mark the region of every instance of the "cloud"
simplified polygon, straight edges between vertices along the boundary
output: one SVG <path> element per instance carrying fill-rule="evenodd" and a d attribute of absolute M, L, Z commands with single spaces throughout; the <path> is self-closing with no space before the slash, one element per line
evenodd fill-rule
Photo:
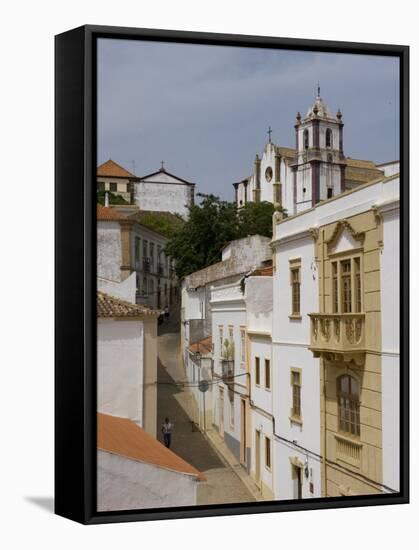
<path fill-rule="evenodd" d="M 111 157 L 125 165 L 132 159 L 136 161 L 139 175 L 157 169 L 159 160 L 165 159 L 170 170 L 185 178 L 197 182 L 201 191 L 218 193 L 227 198 L 232 198 L 231 183 L 250 173 L 255 154 L 263 148 L 268 124 L 274 128 L 274 142 L 284 145 L 293 145 L 295 112 L 299 110 L 304 114 L 313 101 L 317 82 L 321 82 L 322 94 L 332 110 L 342 108 L 345 124 L 345 152 L 350 156 L 381 161 L 398 158 L 398 59 L 386 57 L 179 44 L 104 39 L 99 41 L 98 56 L 98 161 Z"/>

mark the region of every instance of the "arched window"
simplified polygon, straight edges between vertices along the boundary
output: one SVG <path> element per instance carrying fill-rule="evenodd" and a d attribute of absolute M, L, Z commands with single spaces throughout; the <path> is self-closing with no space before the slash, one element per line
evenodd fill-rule
<path fill-rule="evenodd" d="M 326 131 L 325 137 L 326 145 L 327 148 L 332 148 L 333 138 L 331 129 L 327 128 Z"/>
<path fill-rule="evenodd" d="M 337 380 L 338 408 L 338 423 L 339 431 L 358 437 L 360 436 L 360 415 L 359 392 L 359 382 L 353 377 L 347 374 L 340 376 Z"/>
<path fill-rule="evenodd" d="M 303 135 L 304 149 L 308 149 L 309 145 L 309 134 L 308 129 L 305 129 Z"/>

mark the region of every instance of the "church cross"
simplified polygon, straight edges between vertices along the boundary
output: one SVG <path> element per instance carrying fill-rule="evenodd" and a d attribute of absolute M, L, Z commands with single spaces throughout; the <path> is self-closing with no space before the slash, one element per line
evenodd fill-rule
<path fill-rule="evenodd" d="M 270 126 L 269 127 L 267 133 L 269 137 L 269 142 L 271 142 L 271 138 L 272 130 Z"/>
<path fill-rule="evenodd" d="M 165 171 L 164 170 L 164 162 L 162 159 L 161 164 L 161 170 Z"/>

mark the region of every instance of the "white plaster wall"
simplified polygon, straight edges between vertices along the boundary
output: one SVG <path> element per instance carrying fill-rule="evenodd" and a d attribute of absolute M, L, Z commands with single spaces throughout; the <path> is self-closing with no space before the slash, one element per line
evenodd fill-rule
<path fill-rule="evenodd" d="M 97 281 L 97 289 L 114 297 L 136 304 L 135 296 L 136 298 L 136 274 L 132 273 L 128 278 L 121 282 L 110 281 L 106 279 L 98 278 Z"/>
<path fill-rule="evenodd" d="M 191 204 L 191 186 L 186 184 L 178 183 L 162 174 L 158 174 L 155 179 L 152 178 L 135 183 L 135 202 L 142 210 L 161 211 L 166 211 L 179 214 L 186 218 L 188 213 L 187 205 Z"/>
<path fill-rule="evenodd" d="M 399 473 L 400 469 L 399 456 L 399 406 L 400 363 L 399 350 L 400 312 L 399 293 L 399 209 L 383 213 L 384 224 L 383 229 L 383 239 L 384 245 L 381 257 L 381 300 L 382 322 L 382 403 L 383 435 L 383 483 L 395 490 L 399 490 Z"/>
<path fill-rule="evenodd" d="M 274 454 L 273 427 L 272 420 L 261 414 L 256 409 L 251 409 L 251 424 L 252 428 L 251 441 L 251 475 L 255 480 L 256 476 L 255 470 L 256 466 L 256 430 L 261 431 L 260 448 L 260 472 L 261 490 L 263 496 L 263 484 L 267 486 L 274 493 L 274 478 L 277 474 L 277 467 L 276 458 Z M 271 468 L 266 467 L 265 446 L 265 437 L 269 437 L 271 441 Z"/>
<path fill-rule="evenodd" d="M 120 269 L 122 260 L 121 251 L 121 247 L 120 226 L 118 222 L 102 221 L 97 221 L 97 276 L 106 279 L 117 282 L 120 282 Z"/>
<path fill-rule="evenodd" d="M 275 498 L 282 499 L 293 498 L 294 488 L 290 458 L 297 457 L 305 464 L 306 455 L 293 445 L 293 441 L 299 445 L 320 455 L 320 383 L 319 360 L 314 358 L 308 347 L 310 339 L 309 313 L 318 311 L 318 286 L 317 271 L 314 259 L 314 242 L 312 236 L 304 236 L 291 242 L 280 245 L 277 249 L 277 268 L 274 278 L 274 302 L 272 338 L 273 342 L 272 381 L 274 390 L 272 402 L 276 433 L 290 442 L 275 441 L 276 470 L 275 483 Z M 290 319 L 291 309 L 291 289 L 289 272 L 290 268 L 289 259 L 301 258 L 301 320 Z M 292 423 L 290 419 L 292 403 L 291 372 L 292 367 L 301 369 L 302 388 L 301 390 L 302 426 Z M 304 477 L 303 490 L 304 498 L 321 495 L 320 463 L 309 454 L 308 459 L 311 476 L 307 481 Z M 311 480 L 314 485 L 314 494 L 310 494 L 309 485 Z"/>
<path fill-rule="evenodd" d="M 121 456 L 98 450 L 97 487 L 97 499 L 98 511 L 107 511 L 161 507 L 189 506 L 197 504 L 196 498 L 198 483 L 195 476 L 185 474 L 160 468 L 151 464 L 140 462 Z"/>
<path fill-rule="evenodd" d="M 247 329 L 262 332 L 267 332 L 271 334 L 272 328 L 273 294 L 273 278 L 269 276 L 254 276 L 246 278 L 245 289 L 245 296 L 247 316 Z"/>
<path fill-rule="evenodd" d="M 235 391 L 246 393 L 245 388 L 246 384 L 245 363 L 241 363 L 241 345 L 240 328 L 246 326 L 246 313 L 244 299 L 240 291 L 240 286 L 236 284 L 217 287 L 211 293 L 212 329 L 214 348 L 214 372 L 221 377 L 221 362 L 222 350 L 219 335 L 219 327 L 223 325 L 223 341 L 229 338 L 229 327 L 233 327 L 233 333 L 235 364 L 234 368 L 235 382 Z M 227 386 L 221 383 L 224 387 L 224 430 L 239 443 L 241 435 L 240 420 L 240 396 L 233 394 L 234 412 L 234 426 L 231 425 L 231 409 Z M 216 411 L 219 403 L 219 390 L 217 389 L 213 394 L 213 406 L 215 422 L 218 424 L 219 418 L 219 411 Z M 219 301 L 214 299 L 215 293 L 220 297 Z"/>
<path fill-rule="evenodd" d="M 251 399 L 255 406 L 263 410 L 267 414 L 272 415 L 273 409 L 272 410 L 273 392 L 279 392 L 281 388 L 273 386 L 273 371 L 274 367 L 272 359 L 272 347 L 270 339 L 253 335 L 249 335 L 250 347 L 250 357 L 249 357 L 251 389 Z M 269 359 L 271 368 L 271 388 L 266 390 L 265 376 L 265 359 Z M 255 380 L 255 358 L 259 356 L 260 362 L 260 385 L 256 385 Z"/>
<path fill-rule="evenodd" d="M 394 161 L 394 162 L 386 164 L 381 165 L 377 165 L 379 169 L 384 171 L 385 176 L 387 177 L 400 173 L 400 162 L 398 161 Z"/>
<path fill-rule="evenodd" d="M 97 407 L 99 412 L 130 419 L 142 425 L 143 421 L 143 355 L 144 347 L 143 343 L 144 333 L 143 321 L 137 320 L 126 320 L 98 319 L 97 330 Z"/>

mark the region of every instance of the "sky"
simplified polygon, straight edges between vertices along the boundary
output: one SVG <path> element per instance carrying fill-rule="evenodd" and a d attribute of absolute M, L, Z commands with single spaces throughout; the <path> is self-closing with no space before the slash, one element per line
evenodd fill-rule
<path fill-rule="evenodd" d="M 381 162 L 399 159 L 399 59 L 393 57 L 294 51 L 286 50 L 197 45 L 100 38 L 98 45 L 98 164 L 111 158 L 138 176 L 143 176 L 158 170 L 163 159 L 167 171 L 197 184 L 197 192 L 213 193 L 227 200 L 233 200 L 234 192 L 232 184 L 251 174 L 255 155 L 261 154 L 268 139 L 267 128 L 272 127 L 272 141 L 278 145 L 293 147 L 295 142 L 295 116 L 298 110 L 304 116 L 314 101 L 319 81 L 322 97 L 333 113 L 341 108 L 344 125 L 344 151 L 347 156 Z"/>

